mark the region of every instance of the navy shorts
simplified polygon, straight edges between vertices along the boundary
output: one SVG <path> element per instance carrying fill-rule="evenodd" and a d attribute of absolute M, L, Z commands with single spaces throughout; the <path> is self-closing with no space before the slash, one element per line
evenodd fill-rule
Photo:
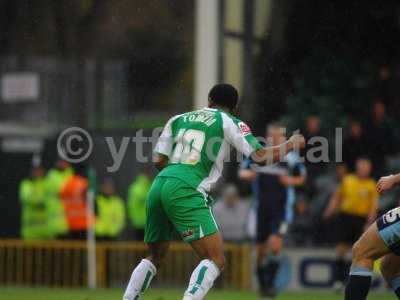
<path fill-rule="evenodd" d="M 400 255 L 400 206 L 391 210 L 382 216 L 377 220 L 377 224 L 380 236 L 391 251 L 396 255 Z"/>
<path fill-rule="evenodd" d="M 286 234 L 288 227 L 288 225 L 282 217 L 270 217 L 262 216 L 258 215 L 257 226 L 257 234 L 256 241 L 259 243 L 261 243 L 266 242 L 270 235 L 282 235 Z"/>

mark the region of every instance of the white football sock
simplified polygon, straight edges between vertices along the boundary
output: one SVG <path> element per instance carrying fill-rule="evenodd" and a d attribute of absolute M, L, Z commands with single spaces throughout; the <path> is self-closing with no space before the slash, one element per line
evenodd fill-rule
<path fill-rule="evenodd" d="M 184 295 L 183 300 L 202 300 L 213 285 L 215 279 L 219 276 L 220 272 L 219 268 L 215 264 L 213 261 L 206 259 L 202 260 L 193 272 L 191 276 L 189 286 Z"/>
<path fill-rule="evenodd" d="M 132 273 L 131 277 L 123 297 L 123 300 L 138 300 L 149 286 L 152 279 L 156 274 L 157 272 L 156 268 L 151 261 L 147 260 L 148 259 L 143 259 L 137 266 Z"/>

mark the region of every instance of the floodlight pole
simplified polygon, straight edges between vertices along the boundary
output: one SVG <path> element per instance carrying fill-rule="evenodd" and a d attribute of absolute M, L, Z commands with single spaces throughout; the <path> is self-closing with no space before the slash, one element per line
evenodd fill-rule
<path fill-rule="evenodd" d="M 218 82 L 219 54 L 219 31 L 220 5 L 218 0 L 196 0 L 195 13 L 195 86 L 194 88 L 195 92 L 194 108 L 197 109 L 207 106 L 207 95 L 210 88 Z"/>
<path fill-rule="evenodd" d="M 96 261 L 96 243 L 94 218 L 95 204 L 95 185 L 96 177 L 94 169 L 90 169 L 88 175 L 89 183 L 89 187 L 87 191 L 87 223 L 88 221 L 87 228 L 87 277 L 88 275 L 87 282 L 88 288 L 93 289 L 97 288 L 97 283 L 96 276 L 97 278 Z"/>

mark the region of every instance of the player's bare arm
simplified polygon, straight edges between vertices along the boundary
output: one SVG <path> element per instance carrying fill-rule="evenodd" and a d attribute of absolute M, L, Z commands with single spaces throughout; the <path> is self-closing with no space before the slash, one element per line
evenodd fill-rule
<path fill-rule="evenodd" d="M 244 180 L 250 182 L 254 180 L 257 176 L 257 172 L 253 170 L 249 169 L 240 169 L 238 175 L 239 179 Z"/>
<path fill-rule="evenodd" d="M 292 176 L 284 175 L 280 177 L 280 182 L 285 186 L 294 186 L 294 187 L 303 185 L 306 179 L 306 175 Z"/>
<path fill-rule="evenodd" d="M 272 164 L 281 160 L 290 152 L 294 150 L 298 150 L 305 147 L 305 139 L 303 135 L 299 134 L 295 134 L 289 138 L 289 140 L 277 146 L 265 147 L 256 151 L 252 155 L 252 159 L 259 164 Z"/>
<path fill-rule="evenodd" d="M 390 190 L 396 185 L 400 183 L 400 173 L 399 173 L 395 175 L 390 175 L 382 177 L 380 179 L 378 182 L 377 187 L 377 191 L 381 194 L 382 194 Z"/>

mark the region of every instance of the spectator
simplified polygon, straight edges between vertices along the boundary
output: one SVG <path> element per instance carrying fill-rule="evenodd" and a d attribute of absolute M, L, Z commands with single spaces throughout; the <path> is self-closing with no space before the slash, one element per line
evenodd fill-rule
<path fill-rule="evenodd" d="M 306 246 L 313 235 L 313 224 L 312 220 L 311 211 L 309 207 L 309 203 L 304 199 L 299 199 L 295 204 L 295 217 L 291 227 L 291 235 L 293 239 L 295 246 Z"/>
<path fill-rule="evenodd" d="M 315 115 L 309 115 L 306 120 L 306 125 L 304 131 L 304 135 L 307 142 L 302 156 L 305 157 L 305 164 L 307 171 L 306 192 L 310 198 L 314 197 L 316 192 L 315 181 L 318 177 L 324 170 L 325 166 L 324 162 L 312 162 L 307 159 L 307 154 L 311 148 L 322 148 L 322 143 L 314 138 L 322 136 L 321 123 L 320 117 Z"/>
<path fill-rule="evenodd" d="M 146 201 L 149 190 L 152 182 L 152 178 L 150 174 L 150 170 L 144 169 L 135 179 L 133 183 L 129 186 L 127 203 L 128 207 L 128 216 L 132 226 L 135 230 L 134 235 L 136 240 L 144 240 L 144 231 L 146 220 Z"/>
<path fill-rule="evenodd" d="M 379 94 L 384 102 L 389 104 L 390 111 L 393 111 L 394 116 L 398 117 L 399 109 L 399 96 L 400 96 L 398 83 L 400 78 L 398 70 L 395 70 L 399 67 L 394 64 L 391 65 L 387 64 L 383 64 L 380 68 L 378 73 L 378 77 L 376 83 L 376 89 Z"/>
<path fill-rule="evenodd" d="M 34 166 L 32 169 L 30 178 L 25 179 L 20 183 L 19 192 L 19 197 L 22 206 L 21 221 L 21 237 L 24 239 L 48 239 L 50 236 L 47 225 L 47 216 L 45 192 L 45 172 L 42 166 Z"/>
<path fill-rule="evenodd" d="M 376 100 L 373 104 L 371 114 L 371 118 L 368 120 L 365 128 L 369 153 L 372 162 L 374 167 L 374 175 L 376 178 L 385 173 L 385 165 L 387 156 L 395 152 L 396 148 L 395 136 L 391 122 L 386 113 L 386 105 L 380 100 Z"/>
<path fill-rule="evenodd" d="M 222 200 L 217 202 L 214 206 L 213 211 L 220 228 L 222 235 L 226 241 L 233 242 L 243 242 L 247 237 L 247 223 L 249 212 L 249 204 L 246 202 L 240 199 L 237 188 L 233 185 L 229 185 L 223 189 L 224 191 L 222 196 Z"/>
<path fill-rule="evenodd" d="M 372 165 L 370 160 L 366 158 L 358 158 L 356 161 L 356 167 L 355 174 L 346 175 L 343 180 L 332 197 L 329 204 L 324 213 L 324 218 L 328 219 L 338 212 L 336 230 L 337 228 L 336 254 L 337 256 L 336 262 L 335 285 L 336 288 L 341 288 L 345 282 L 350 265 L 350 261 L 346 257 L 351 247 L 361 235 L 365 229 L 375 220 L 377 211 L 377 203 L 378 195 L 376 189 L 376 183 L 371 177 Z"/>
<path fill-rule="evenodd" d="M 327 204 L 332 196 L 336 191 L 338 187 L 341 183 L 343 179 L 348 173 L 348 169 L 345 163 L 337 163 L 335 167 L 335 172 L 332 174 L 328 173 L 328 175 L 320 178 L 317 183 L 318 189 L 318 196 L 314 198 L 311 204 L 312 215 L 314 216 L 314 226 L 319 229 L 313 232 L 315 241 L 318 244 L 330 244 L 335 241 L 335 237 L 332 237 L 331 233 L 332 231 L 332 226 L 335 226 L 335 224 L 331 224 L 331 220 L 325 220 L 323 217 L 323 213 L 327 206 Z"/>
<path fill-rule="evenodd" d="M 46 177 L 46 203 L 48 215 L 48 227 L 50 234 L 54 237 L 66 235 L 68 232 L 68 226 L 64 208 L 60 197 L 60 193 L 63 186 L 68 178 L 72 176 L 74 172 L 69 163 L 63 159 L 59 159 L 53 169 L 50 169 Z"/>
<path fill-rule="evenodd" d="M 335 173 L 330 176 L 325 177 L 325 179 L 320 181 L 319 183 L 320 189 L 323 189 L 323 194 L 325 198 L 324 201 L 326 204 L 326 199 L 330 199 L 331 197 L 336 191 L 338 187 L 342 182 L 344 178 L 348 173 L 349 171 L 347 165 L 344 163 L 337 163 L 335 166 Z"/>
<path fill-rule="evenodd" d="M 115 194 L 115 187 L 114 183 L 111 179 L 107 179 L 102 182 L 101 188 L 101 193 L 97 196 L 96 201 L 97 213 L 95 230 L 96 228 L 96 236 L 104 240 L 115 239 L 119 236 L 125 225 L 125 208 L 123 200 Z"/>
<path fill-rule="evenodd" d="M 89 222 L 93 222 L 93 216 L 88 217 L 87 208 L 87 198 L 88 180 L 80 174 L 74 174 L 67 179 L 63 185 L 60 193 L 66 216 L 69 231 L 68 238 L 75 239 L 81 239 L 85 238 Z"/>
<path fill-rule="evenodd" d="M 348 168 L 351 172 L 354 172 L 355 162 L 358 157 L 364 156 L 368 154 L 368 145 L 365 137 L 363 132 L 363 128 L 361 122 L 354 119 L 350 121 L 349 135 L 344 139 L 343 144 L 343 160 L 346 164 Z"/>

